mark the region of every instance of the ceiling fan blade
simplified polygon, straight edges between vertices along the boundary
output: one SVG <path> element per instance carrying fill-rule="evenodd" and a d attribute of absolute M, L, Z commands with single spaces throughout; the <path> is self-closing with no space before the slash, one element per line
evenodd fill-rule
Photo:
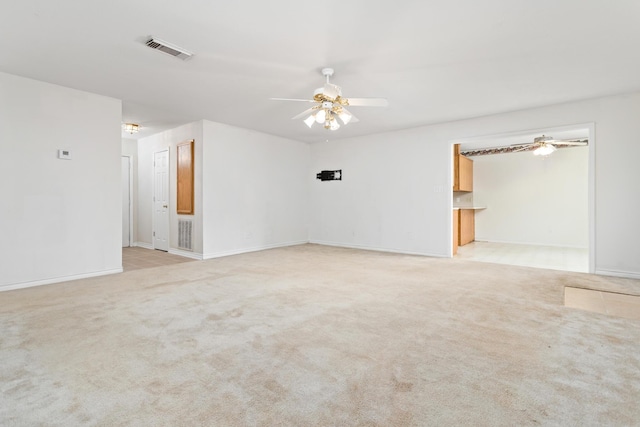
<path fill-rule="evenodd" d="M 341 95 L 341 91 L 340 87 L 330 83 L 325 83 L 323 90 L 323 95 L 327 98 L 333 101 L 334 100 L 339 96 Z"/>
<path fill-rule="evenodd" d="M 383 107 L 387 107 L 389 104 L 387 99 L 383 98 L 348 98 L 344 101 L 346 101 L 346 105 L 351 106 L 366 106 Z"/>
<path fill-rule="evenodd" d="M 566 145 L 579 146 L 583 146 L 588 145 L 588 141 L 586 140 L 569 140 L 565 141 L 557 140 L 559 141 L 555 141 L 549 142 L 553 145 Z"/>
<path fill-rule="evenodd" d="M 269 98 L 271 100 L 284 101 L 288 101 L 307 102 L 316 102 L 318 101 L 307 99 L 299 99 L 281 98 Z"/>
<path fill-rule="evenodd" d="M 317 106 L 308 109 L 297 115 L 291 118 L 294 120 L 302 118 L 306 116 L 308 116 L 314 112 L 318 107 Z"/>
<path fill-rule="evenodd" d="M 537 147 L 533 144 L 528 144 L 526 145 L 520 145 L 520 148 L 515 149 L 512 151 L 510 152 L 515 152 L 530 151 Z"/>

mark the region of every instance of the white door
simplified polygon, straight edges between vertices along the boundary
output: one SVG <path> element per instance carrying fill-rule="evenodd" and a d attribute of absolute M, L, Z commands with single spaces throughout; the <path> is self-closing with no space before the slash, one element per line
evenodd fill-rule
<path fill-rule="evenodd" d="M 130 225 L 131 221 L 131 194 L 130 157 L 122 156 L 121 161 L 122 196 L 122 247 L 127 247 L 131 246 L 131 229 Z"/>
<path fill-rule="evenodd" d="M 153 235 L 153 241 L 154 249 L 168 251 L 169 217 L 169 188 L 169 155 L 168 150 L 158 152 L 154 153 L 154 202 Z"/>

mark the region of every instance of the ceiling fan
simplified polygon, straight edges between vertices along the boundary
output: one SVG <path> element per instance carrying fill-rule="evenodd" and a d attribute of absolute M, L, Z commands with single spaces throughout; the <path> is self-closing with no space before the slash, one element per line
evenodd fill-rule
<path fill-rule="evenodd" d="M 514 147 L 519 147 L 513 152 L 528 151 L 533 151 L 533 155 L 546 156 L 556 151 L 557 147 L 576 146 L 582 146 L 587 145 L 588 141 L 587 139 L 578 139 L 556 140 L 549 136 L 542 135 L 542 136 L 534 138 L 533 143 L 521 144 L 515 144 Z"/>
<path fill-rule="evenodd" d="M 522 144 L 515 144 L 508 146 L 467 150 L 461 151 L 461 154 L 465 156 L 474 156 L 494 154 L 511 153 L 517 152 L 532 151 L 534 155 L 541 156 L 546 156 L 556 151 L 557 148 L 573 146 L 584 146 L 588 145 L 588 138 L 562 139 L 555 139 L 549 136 L 542 135 L 542 136 L 534 138 L 533 142 Z"/>
<path fill-rule="evenodd" d="M 388 106 L 388 101 L 383 98 L 348 98 L 342 97 L 342 92 L 340 87 L 334 84 L 330 83 L 329 79 L 333 76 L 334 72 L 333 68 L 322 68 L 322 74 L 326 79 L 324 86 L 315 90 L 312 99 L 269 98 L 273 100 L 307 102 L 315 103 L 316 105 L 293 117 L 292 120 L 303 118 L 306 125 L 311 128 L 314 123 L 322 124 L 326 130 L 337 130 L 340 126 L 337 117 L 345 125 L 349 123 L 354 123 L 360 121 L 345 107 L 358 106 L 367 106 L 384 107 Z"/>

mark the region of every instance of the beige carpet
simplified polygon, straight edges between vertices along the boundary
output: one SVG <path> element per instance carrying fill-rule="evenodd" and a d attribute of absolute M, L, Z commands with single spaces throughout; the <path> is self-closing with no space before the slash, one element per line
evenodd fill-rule
<path fill-rule="evenodd" d="M 0 425 L 193 426 L 228 426 L 581 425 L 640 425 L 640 322 L 563 307 L 563 285 L 640 292 L 639 281 L 448 259 L 438 259 L 305 245 L 197 262 L 191 262 L 54 285 L 0 293 Z"/>

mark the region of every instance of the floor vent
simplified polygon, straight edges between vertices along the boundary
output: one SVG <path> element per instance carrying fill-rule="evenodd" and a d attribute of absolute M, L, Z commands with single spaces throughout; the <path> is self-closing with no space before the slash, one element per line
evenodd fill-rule
<path fill-rule="evenodd" d="M 184 220 L 180 219 L 178 223 L 178 249 L 193 250 L 192 243 L 192 220 Z"/>
<path fill-rule="evenodd" d="M 180 59 L 186 60 L 192 57 L 194 54 L 183 49 L 162 40 L 152 37 L 147 40 L 145 44 L 149 47 L 156 50 L 163 52 Z"/>

